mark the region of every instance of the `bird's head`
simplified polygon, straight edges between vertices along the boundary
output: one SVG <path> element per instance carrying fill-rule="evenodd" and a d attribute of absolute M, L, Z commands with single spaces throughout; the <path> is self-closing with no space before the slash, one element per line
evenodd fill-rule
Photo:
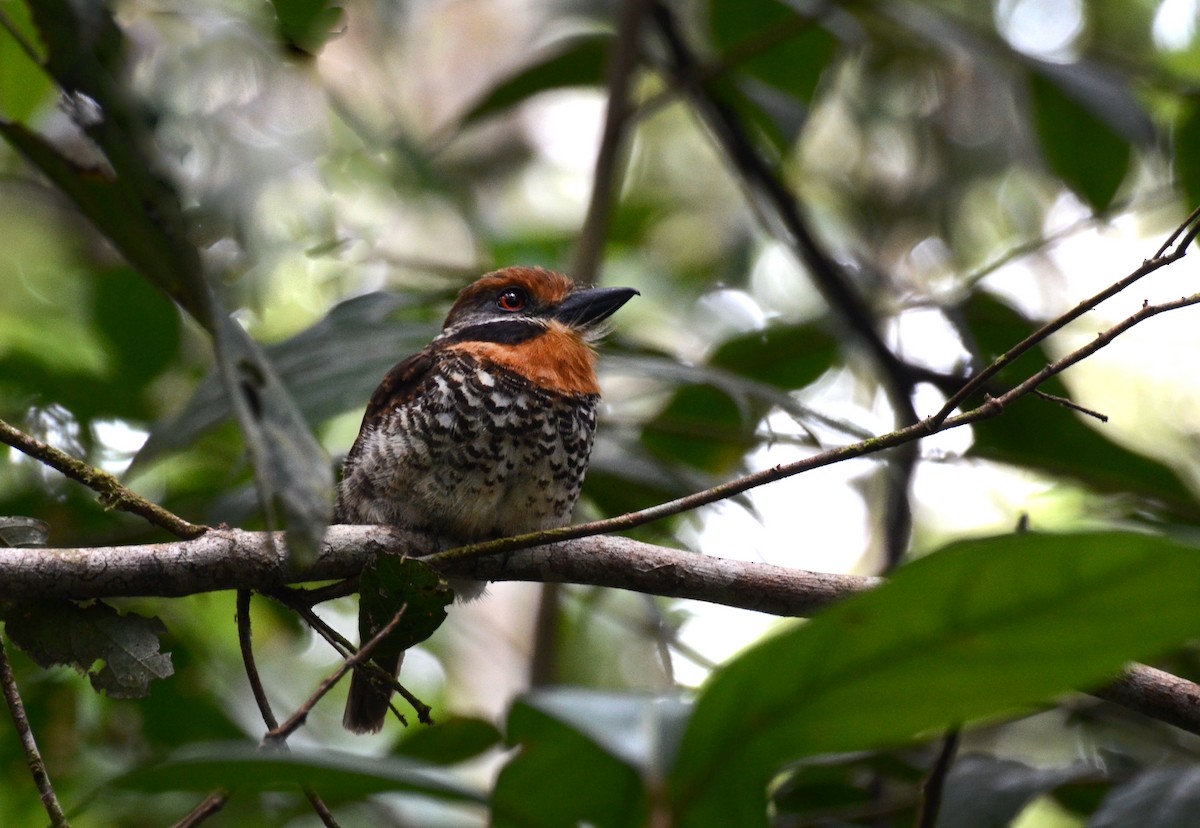
<path fill-rule="evenodd" d="M 598 393 L 590 344 L 606 333 L 605 321 L 639 291 L 623 287 L 580 287 L 559 273 L 540 268 L 512 267 L 489 273 L 463 289 L 452 308 L 436 341 L 439 346 L 464 351 L 478 358 L 512 369 L 553 389 L 569 393 Z"/>
<path fill-rule="evenodd" d="M 462 290 L 447 318 L 440 339 L 485 341 L 513 343 L 536 337 L 557 325 L 589 341 L 599 338 L 605 332 L 603 322 L 638 292 L 631 288 L 588 288 L 576 286 L 567 276 L 546 269 L 529 267 L 510 267 L 487 274 Z"/>

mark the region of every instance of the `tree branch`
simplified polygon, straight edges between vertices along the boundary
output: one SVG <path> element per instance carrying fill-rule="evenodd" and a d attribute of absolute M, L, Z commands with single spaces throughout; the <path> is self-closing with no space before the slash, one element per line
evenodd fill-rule
<path fill-rule="evenodd" d="M 43 806 L 50 820 L 50 824 L 56 828 L 69 828 L 69 824 L 55 793 L 37 745 L 25 711 L 3 641 L 0 639 L 0 686 L 25 753 L 27 763 L 39 792 Z"/>
<path fill-rule="evenodd" d="M 0 597 L 88 599 L 102 597 L 172 597 L 244 587 L 267 591 L 290 583 L 354 577 L 371 557 L 385 552 L 396 554 L 431 548 L 428 537 L 388 526 L 335 526 L 330 528 L 314 566 L 297 574 L 288 568 L 286 546 L 281 532 L 270 542 L 269 533 L 217 528 L 194 540 L 145 545 L 68 549 L 4 549 L 0 555 Z M 804 616 L 850 593 L 875 586 L 879 579 L 808 572 L 765 564 L 708 557 L 618 537 L 598 536 L 566 543 L 558 543 L 503 556 L 444 561 L 437 566 L 444 574 L 478 579 L 579 583 L 613 587 L 671 597 L 684 597 L 785 616 Z"/>
<path fill-rule="evenodd" d="M 287 738 L 306 722 L 308 715 L 315 706 L 345 674 L 365 663 L 372 653 L 399 625 L 402 620 L 408 606 L 405 602 L 388 623 L 356 652 L 346 657 L 336 670 L 319 684 L 317 688 L 285 722 L 276 725 L 262 737 L 261 747 L 269 747 L 285 744 Z"/>
<path fill-rule="evenodd" d="M 616 35 L 608 69 L 608 100 L 604 126 L 595 164 L 591 194 L 585 220 L 577 241 L 572 270 L 574 278 L 585 283 L 594 282 L 599 272 L 614 195 L 621 179 L 621 151 L 631 109 L 629 102 L 629 86 L 638 62 L 640 27 L 648 0 L 624 0 L 619 13 Z"/>
<path fill-rule="evenodd" d="M 1200 208 L 1196 208 L 1176 229 L 1160 247 L 1153 257 L 1144 261 L 1142 265 L 1127 276 L 1094 295 L 1081 301 L 1073 308 L 1042 326 L 976 374 L 954 394 L 932 418 L 934 422 L 941 422 L 974 393 L 980 390 L 988 380 L 1025 353 L 1073 321 L 1146 276 L 1182 258 L 1200 230 Z"/>
<path fill-rule="evenodd" d="M 48 444 L 39 440 L 0 420 L 0 443 L 4 443 L 53 468 L 97 492 L 103 505 L 107 508 L 114 508 L 135 514 L 179 537 L 194 538 L 204 533 L 207 527 L 190 523 L 126 488 L 112 475 L 75 458 Z"/>
<path fill-rule="evenodd" d="M 429 538 L 385 526 L 331 526 L 314 567 L 297 574 L 289 572 L 282 532 L 271 541 L 267 533 L 225 529 L 211 530 L 199 539 L 151 545 L 80 549 L 6 549 L 0 556 L 0 598 L 11 596 L 74 598 L 153 596 L 167 597 L 243 587 L 271 590 L 291 581 L 323 580 L 355 576 L 370 556 L 429 548 Z M 660 596 L 693 599 L 788 617 L 806 617 L 846 597 L 882 585 L 882 578 L 812 572 L 767 564 L 710 557 L 611 536 L 595 536 L 492 556 L 442 561 L 438 567 L 444 574 L 493 581 L 565 582 L 626 589 Z M 1200 735 L 1200 686 L 1154 668 L 1135 665 L 1111 685 L 1096 692 L 1099 697 Z"/>

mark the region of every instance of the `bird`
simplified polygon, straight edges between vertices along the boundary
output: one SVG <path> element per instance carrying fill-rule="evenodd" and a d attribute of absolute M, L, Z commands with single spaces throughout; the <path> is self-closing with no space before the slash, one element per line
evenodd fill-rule
<path fill-rule="evenodd" d="M 461 290 L 439 333 L 426 348 L 394 365 L 371 396 L 357 437 L 344 463 L 335 512 L 336 523 L 385 524 L 425 533 L 443 548 L 566 525 L 571 518 L 589 463 L 600 397 L 594 346 L 610 327 L 609 317 L 639 292 L 631 287 L 582 287 L 560 273 L 539 267 L 514 266 L 485 274 Z M 353 733 L 379 732 L 389 711 L 392 686 L 355 669 L 342 724 Z M 471 581 L 453 581 L 459 600 L 477 598 L 485 585 Z M 404 652 L 373 660 L 384 670 L 397 677 Z M 363 642 L 371 632 L 359 619 Z"/>

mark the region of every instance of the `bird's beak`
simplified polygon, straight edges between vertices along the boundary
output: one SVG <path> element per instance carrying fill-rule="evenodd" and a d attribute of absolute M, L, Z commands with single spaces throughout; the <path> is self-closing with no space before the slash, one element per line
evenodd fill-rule
<path fill-rule="evenodd" d="M 554 311 L 552 318 L 570 327 L 579 328 L 592 326 L 608 318 L 635 295 L 640 295 L 636 289 L 623 287 L 577 289 L 568 295 Z"/>

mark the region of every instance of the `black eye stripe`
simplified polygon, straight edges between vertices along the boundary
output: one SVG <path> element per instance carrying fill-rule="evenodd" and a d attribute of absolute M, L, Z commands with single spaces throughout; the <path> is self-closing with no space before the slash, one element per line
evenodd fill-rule
<path fill-rule="evenodd" d="M 514 318 L 467 326 L 445 337 L 442 341 L 446 344 L 465 342 L 489 342 L 503 344 L 517 344 L 527 341 L 545 333 L 547 328 L 534 322 Z"/>

